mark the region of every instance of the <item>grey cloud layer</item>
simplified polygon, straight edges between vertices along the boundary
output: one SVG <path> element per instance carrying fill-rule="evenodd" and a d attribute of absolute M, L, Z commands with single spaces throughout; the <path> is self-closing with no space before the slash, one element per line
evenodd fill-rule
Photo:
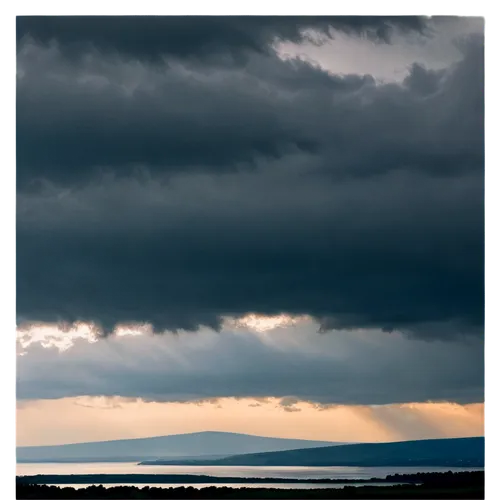
<path fill-rule="evenodd" d="M 65 51 L 88 29 L 64 31 L 52 31 L 59 44 L 46 47 L 24 37 L 18 48 L 17 156 L 18 160 L 17 305 L 19 319 L 54 321 L 90 320 L 110 329 L 117 323 L 131 321 L 152 322 L 158 330 L 218 325 L 221 315 L 237 315 L 252 311 L 263 313 L 307 313 L 319 318 L 325 328 L 371 326 L 403 330 L 430 338 L 481 332 L 483 324 L 484 84 L 482 39 L 475 37 L 462 45 L 463 61 L 437 72 L 415 64 L 402 84 L 380 84 L 368 75 L 335 76 L 301 61 L 282 61 L 270 50 L 249 50 L 243 62 L 216 64 L 209 58 L 184 58 L 170 39 L 164 60 L 140 56 L 149 44 L 128 48 L 117 38 L 96 37 L 79 58 L 68 58 Z M 264 22 L 255 39 L 269 41 L 269 32 L 294 40 L 294 28 L 270 27 Z M 22 28 L 20 32 L 48 42 L 43 26 L 39 30 Z M 108 42 L 115 50 L 99 53 Z"/>
<path fill-rule="evenodd" d="M 220 334 L 204 330 L 197 335 L 130 337 L 111 337 L 92 344 L 82 340 L 63 353 L 32 344 L 18 362 L 18 399 L 56 398 L 81 395 L 137 397 L 155 401 L 188 401 L 224 397 L 280 397 L 285 409 L 297 399 L 323 404 L 377 404 L 432 401 L 480 402 L 484 401 L 483 342 L 479 339 L 472 339 L 466 343 L 430 342 L 408 339 L 403 336 L 375 331 L 337 331 L 329 335 L 317 335 L 314 324 L 303 325 L 264 335 L 258 335 L 242 330 L 236 332 L 225 329 Z"/>
<path fill-rule="evenodd" d="M 173 62 L 157 65 L 103 58 L 95 53 L 77 65 L 64 60 L 58 47 L 43 49 L 29 41 L 23 44 L 18 57 L 17 149 L 18 181 L 22 187 L 34 178 L 44 177 L 68 183 L 107 169 L 127 174 L 139 164 L 158 172 L 200 170 L 215 172 L 233 171 L 243 163 L 252 165 L 257 157 L 276 158 L 299 151 L 307 153 L 331 175 L 357 176 L 403 168 L 455 174 L 462 169 L 477 169 L 483 162 L 483 50 L 481 40 L 464 47 L 464 63 L 449 71 L 432 71 L 415 64 L 403 85 L 377 85 L 369 75 L 334 76 L 300 61 L 282 61 L 275 56 L 252 56 L 246 66 L 215 69 L 210 65 Z"/>
<path fill-rule="evenodd" d="M 217 59 L 216 55 L 230 55 L 233 63 L 247 52 L 271 53 L 273 43 L 278 40 L 298 43 L 309 37 L 307 33 L 313 30 L 317 35 L 332 36 L 335 30 L 356 36 L 365 36 L 375 41 L 389 42 L 395 32 L 407 32 L 428 33 L 429 18 L 413 16 L 279 16 L 274 17 L 260 16 L 171 16 L 167 17 L 119 16 L 73 16 L 47 17 L 21 16 L 17 19 L 17 41 L 29 36 L 42 43 L 49 43 L 55 39 L 63 44 L 66 53 L 71 56 L 82 55 L 91 47 L 108 52 L 139 58 L 153 59 L 167 55 L 185 58 L 191 57 Z"/>

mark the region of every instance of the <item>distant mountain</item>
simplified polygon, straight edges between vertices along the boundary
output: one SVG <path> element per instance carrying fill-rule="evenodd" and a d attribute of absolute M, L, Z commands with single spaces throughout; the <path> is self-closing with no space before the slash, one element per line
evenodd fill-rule
<path fill-rule="evenodd" d="M 198 458 L 210 460 L 231 455 L 318 447 L 335 445 L 336 443 L 321 441 L 275 438 L 225 432 L 203 432 L 144 438 L 82 443 L 51 446 L 23 447 L 17 447 L 17 462 L 59 462 L 140 461 L 162 459 L 188 460 Z"/>
<path fill-rule="evenodd" d="M 352 444 L 275 452 L 259 453 L 230 456 L 215 460 L 177 461 L 169 464 L 233 466 L 385 466 L 399 467 L 404 466 L 413 466 L 480 467 L 484 467 L 484 437 L 458 438 L 363 444 Z"/>

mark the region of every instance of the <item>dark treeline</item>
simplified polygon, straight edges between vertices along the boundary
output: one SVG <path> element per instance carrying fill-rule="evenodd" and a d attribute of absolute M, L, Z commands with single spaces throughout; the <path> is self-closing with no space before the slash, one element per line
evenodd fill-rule
<path fill-rule="evenodd" d="M 453 472 L 450 471 L 446 472 L 435 472 L 404 474 L 396 474 L 386 476 L 385 481 L 392 483 L 412 483 L 423 484 L 429 486 L 434 485 L 445 486 L 463 486 L 483 484 L 484 486 L 484 471 L 471 471 Z"/>
<path fill-rule="evenodd" d="M 216 499 L 220 498 L 239 499 L 273 498 L 292 499 L 413 499 L 484 499 L 484 487 L 479 485 L 475 487 L 463 488 L 434 488 L 423 485 L 387 486 L 363 486 L 359 487 L 347 486 L 341 489 L 318 489 L 304 490 L 265 488 L 234 488 L 213 486 L 199 489 L 192 487 L 184 487 L 170 488 L 118 486 L 109 488 L 100 485 L 79 489 L 64 487 L 41 485 L 17 485 L 16 499 L 150 499 Z"/>
<path fill-rule="evenodd" d="M 234 488 L 213 486 L 199 489 L 192 487 L 172 487 L 168 488 L 152 487 L 119 486 L 107 488 L 101 485 L 94 485 L 81 489 L 16 482 L 17 499 L 149 499 L 211 499 L 219 498 L 238 499 L 263 498 L 360 499 L 453 499 L 477 499 L 484 498 L 484 472 L 477 472 L 402 474 L 387 476 L 386 480 L 412 482 L 416 484 L 384 486 L 346 486 L 340 489 L 312 489 L 308 490 L 265 488 Z"/>
<path fill-rule="evenodd" d="M 381 482 L 394 483 L 457 484 L 467 484 L 471 482 L 478 483 L 484 478 L 484 471 L 467 471 L 456 473 L 449 471 L 445 473 L 438 472 L 388 475 L 384 478 L 357 479 L 327 478 L 273 478 L 251 477 L 221 477 L 205 475 L 181 474 L 57 474 L 52 475 L 44 474 L 24 476 L 18 476 L 16 480 L 18 484 L 112 484 L 116 483 L 143 484 L 154 483 L 158 484 L 243 483 L 293 483 L 340 484 Z"/>

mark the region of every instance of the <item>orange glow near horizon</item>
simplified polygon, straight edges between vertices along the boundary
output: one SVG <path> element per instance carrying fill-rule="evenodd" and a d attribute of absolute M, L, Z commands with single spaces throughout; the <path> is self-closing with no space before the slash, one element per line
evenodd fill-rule
<path fill-rule="evenodd" d="M 17 442 L 18 446 L 60 444 L 78 442 L 144 437 L 211 430 L 245 433 L 266 436 L 333 441 L 358 442 L 377 442 L 446 437 L 462 437 L 484 435 L 484 404 L 459 405 L 452 403 L 419 403 L 377 406 L 321 406 L 306 402 L 288 403 L 272 398 L 258 400 L 225 398 L 216 400 L 187 403 L 163 403 L 121 398 L 87 397 L 79 397 L 54 400 L 41 400 L 17 403 Z"/>

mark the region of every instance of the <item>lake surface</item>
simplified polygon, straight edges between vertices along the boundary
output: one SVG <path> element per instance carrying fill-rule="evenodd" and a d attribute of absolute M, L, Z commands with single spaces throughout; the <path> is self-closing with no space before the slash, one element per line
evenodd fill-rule
<path fill-rule="evenodd" d="M 150 484 L 122 483 L 120 484 L 103 484 L 103 487 L 107 488 L 123 486 L 134 486 L 140 488 L 146 487 L 155 488 L 169 488 L 192 487 L 198 489 L 210 487 L 249 488 L 264 488 L 287 489 L 338 489 L 347 486 L 351 486 L 356 487 L 369 485 L 364 483 L 332 483 L 328 484 L 314 483 L 263 483 L 259 484 L 251 483 L 205 483 L 207 484 L 199 483 L 193 484 L 187 483 L 181 484 L 177 483 L 173 484 L 169 483 L 152 483 Z M 85 488 L 92 485 L 87 484 L 54 484 L 50 486 L 69 487 L 77 489 Z M 401 483 L 375 483 L 369 483 L 370 486 L 387 486 L 390 484 L 403 484 Z"/>
<path fill-rule="evenodd" d="M 297 467 L 231 466 L 183 466 L 167 465 L 139 466 L 136 462 L 122 463 L 98 462 L 94 463 L 17 463 L 16 475 L 57 474 L 61 475 L 80 474 L 180 474 L 207 475 L 216 477 L 275 478 L 320 479 L 359 479 L 384 478 L 388 475 L 424 472 L 435 472 L 485 470 L 481 468 L 425 467 Z M 226 487 L 311 489 L 318 488 L 342 488 L 344 484 L 272 483 L 251 484 L 245 483 L 221 483 L 214 484 L 161 484 L 133 484 L 139 487 L 171 487 L 192 486 L 196 488 L 201 488 L 211 486 Z M 90 485 L 70 484 L 60 486 L 71 486 L 77 488 L 86 487 Z M 105 487 L 120 486 L 117 484 L 109 484 Z M 133 483 L 122 483 L 128 485 Z"/>

